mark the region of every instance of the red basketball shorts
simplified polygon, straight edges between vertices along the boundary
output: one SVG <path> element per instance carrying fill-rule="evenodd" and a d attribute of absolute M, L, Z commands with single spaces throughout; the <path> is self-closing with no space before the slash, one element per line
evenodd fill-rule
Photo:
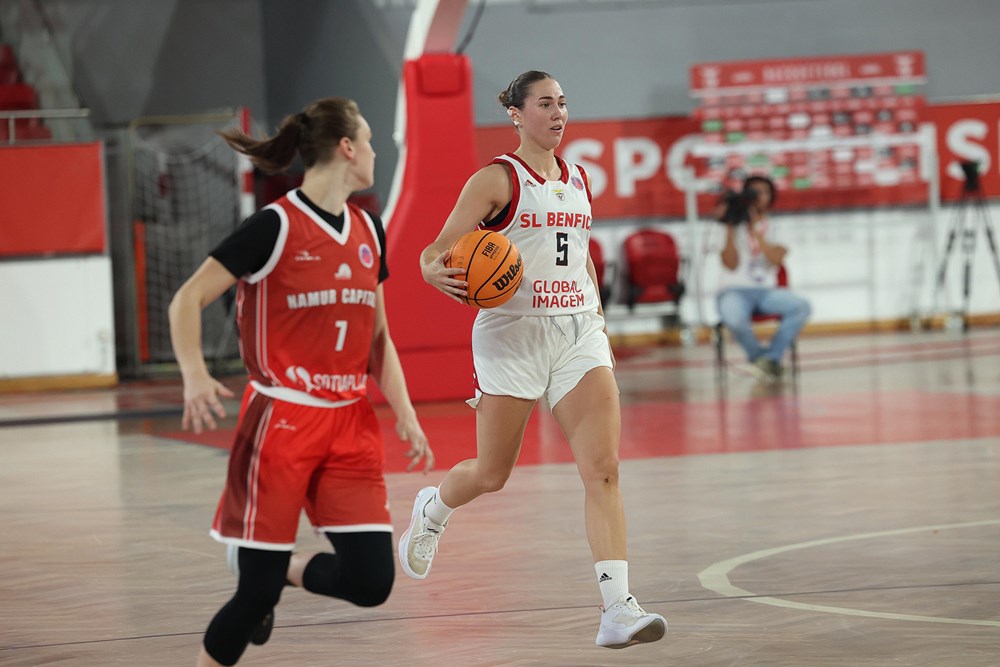
<path fill-rule="evenodd" d="M 243 399 L 237 432 L 230 455 L 226 486 L 219 503 L 211 533 L 215 539 L 228 544 L 268 550 L 290 550 L 294 547 L 301 510 L 305 510 L 317 532 L 392 531 L 383 472 L 384 447 L 378 422 L 369 402 L 365 398 L 345 407 L 329 408 L 306 406 L 266 397 L 249 386 Z"/>

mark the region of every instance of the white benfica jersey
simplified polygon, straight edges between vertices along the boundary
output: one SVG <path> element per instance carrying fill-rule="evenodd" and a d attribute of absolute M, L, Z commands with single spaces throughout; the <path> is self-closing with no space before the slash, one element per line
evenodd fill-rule
<path fill-rule="evenodd" d="M 495 157 L 492 163 L 507 165 L 511 170 L 513 190 L 509 211 L 504 218 L 481 224 L 481 228 L 501 233 L 508 237 L 519 250 L 523 264 L 522 284 L 512 298 L 503 305 L 490 309 L 491 313 L 516 316 L 546 316 L 596 311 L 598 304 L 596 289 L 587 271 L 591 222 L 591 194 L 580 167 L 556 158 L 562 170 L 559 180 L 545 180 L 513 153 Z"/>

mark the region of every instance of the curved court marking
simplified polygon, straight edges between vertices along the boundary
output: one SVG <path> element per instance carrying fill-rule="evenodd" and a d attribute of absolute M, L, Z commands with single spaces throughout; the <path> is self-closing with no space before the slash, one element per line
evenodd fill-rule
<path fill-rule="evenodd" d="M 846 615 L 897 620 L 1000 627 L 1000 621 L 963 619 L 878 612 L 841 607 L 801 603 L 774 597 L 760 596 L 732 584 L 728 576 L 731 571 L 743 564 L 795 550 L 844 542 L 930 531 L 993 525 L 1000 525 L 1000 520 L 986 520 L 973 522 L 925 526 L 921 527 L 867 533 L 810 541 L 761 550 L 712 564 L 697 575 L 704 588 L 728 597 L 739 597 L 754 602 L 780 607 Z"/>

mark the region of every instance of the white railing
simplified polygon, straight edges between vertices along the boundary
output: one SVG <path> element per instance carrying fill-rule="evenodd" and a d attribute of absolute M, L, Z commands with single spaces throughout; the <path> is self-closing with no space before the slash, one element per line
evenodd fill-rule
<path fill-rule="evenodd" d="M 17 139 L 16 120 L 36 118 L 46 121 L 50 120 L 71 122 L 88 118 L 90 114 L 90 109 L 35 109 L 33 110 L 0 110 L 0 121 L 7 126 L 7 137 L 6 144 L 11 145 L 19 142 L 30 141 L 38 141 L 38 139 Z M 79 136 L 80 132 L 71 132 L 70 135 Z M 59 133 L 53 133 L 53 137 L 58 137 Z M 44 139 L 44 141 L 57 140 L 59 139 Z"/>

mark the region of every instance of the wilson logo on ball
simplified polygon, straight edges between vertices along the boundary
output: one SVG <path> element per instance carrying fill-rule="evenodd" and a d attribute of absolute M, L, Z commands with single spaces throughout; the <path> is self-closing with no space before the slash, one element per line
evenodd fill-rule
<path fill-rule="evenodd" d="M 449 268 L 461 268 L 466 272 L 455 277 L 468 283 L 467 294 L 464 300 L 467 304 L 483 308 L 492 308 L 504 304 L 515 294 L 521 283 L 523 275 L 521 255 L 515 245 L 505 236 L 499 233 L 485 230 L 477 230 L 459 238 L 452 247 L 450 256 L 446 264 Z"/>
<path fill-rule="evenodd" d="M 498 280 L 494 281 L 493 285 L 496 290 L 501 291 L 516 279 L 520 280 L 520 273 L 522 266 L 522 259 L 518 256 L 516 263 L 508 268 L 506 272 L 501 275 Z"/>

